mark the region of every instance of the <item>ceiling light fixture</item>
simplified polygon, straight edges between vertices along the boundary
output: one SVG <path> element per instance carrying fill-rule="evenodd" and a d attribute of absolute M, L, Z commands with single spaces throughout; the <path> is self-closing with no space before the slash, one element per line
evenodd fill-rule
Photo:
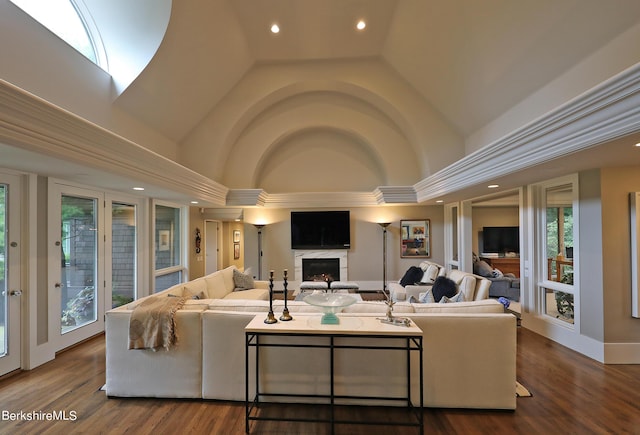
<path fill-rule="evenodd" d="M 280 32 L 279 24 L 273 23 L 270 29 L 273 34 L 276 34 Z"/>
<path fill-rule="evenodd" d="M 494 189 L 499 187 L 499 185 L 497 184 L 493 184 L 486 186 L 491 189 Z"/>
<path fill-rule="evenodd" d="M 146 189 L 142 187 L 133 187 L 133 190 L 139 191 L 143 191 Z"/>
<path fill-rule="evenodd" d="M 356 25 L 356 28 L 359 30 L 364 30 L 366 27 L 366 22 L 363 20 L 359 20 Z"/>
<path fill-rule="evenodd" d="M 198 201 L 197 201 L 193 200 L 195 201 L 190 201 L 191 204 L 198 204 Z"/>

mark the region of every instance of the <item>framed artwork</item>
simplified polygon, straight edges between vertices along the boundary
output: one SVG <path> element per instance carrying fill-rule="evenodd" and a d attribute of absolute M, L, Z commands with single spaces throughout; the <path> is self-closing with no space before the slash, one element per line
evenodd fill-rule
<path fill-rule="evenodd" d="M 240 241 L 240 230 L 234 230 L 233 233 L 233 242 L 235 243 L 239 243 Z"/>
<path fill-rule="evenodd" d="M 411 258 L 430 257 L 430 222 L 427 218 L 423 220 L 400 220 L 401 234 L 401 258 Z"/>
<path fill-rule="evenodd" d="M 166 251 L 170 249 L 170 230 L 159 230 L 158 233 L 158 251 Z"/>
<path fill-rule="evenodd" d="M 238 243 L 234 243 L 234 259 L 239 259 L 240 257 L 240 244 Z"/>

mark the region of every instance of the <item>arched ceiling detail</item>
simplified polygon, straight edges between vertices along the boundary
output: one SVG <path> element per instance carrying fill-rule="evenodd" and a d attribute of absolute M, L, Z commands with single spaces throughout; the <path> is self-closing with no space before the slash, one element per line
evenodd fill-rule
<path fill-rule="evenodd" d="M 318 143 L 322 143 L 329 149 L 339 144 L 360 156 L 352 161 L 354 166 L 361 166 L 358 162 L 369 162 L 360 169 L 361 180 L 353 184 L 354 188 L 363 189 L 364 178 L 369 180 L 365 190 L 371 190 L 380 185 L 389 183 L 399 185 L 413 184 L 420 175 L 420 160 L 411 144 L 394 122 L 376 108 L 357 98 L 332 92 L 310 92 L 292 96 L 269 106 L 245 125 L 241 133 L 229 147 L 230 151 L 225 161 L 222 183 L 232 188 L 265 188 L 256 184 L 257 179 L 252 175 L 259 171 L 263 180 L 271 177 L 265 171 L 275 166 L 264 163 L 269 161 L 269 155 L 287 140 L 289 153 L 294 142 L 298 145 L 297 155 L 304 154 L 312 160 L 319 156 L 305 147 L 315 148 Z M 359 173 L 353 169 L 349 174 L 355 178 Z M 371 177 L 371 170 L 378 171 L 378 175 Z M 292 136 L 298 139 L 291 143 Z M 320 187 L 313 186 L 314 191 Z"/>
<path fill-rule="evenodd" d="M 388 184 L 385 166 L 380 156 L 365 139 L 349 131 L 323 127 L 298 130 L 279 138 L 263 153 L 253 175 L 253 187 L 259 187 L 270 193 L 295 192 L 367 191 L 371 191 L 374 187 Z"/>
<path fill-rule="evenodd" d="M 412 184 L 463 155 L 464 145 L 462 140 L 428 103 L 382 62 L 375 60 L 358 61 L 348 67 L 349 73 L 342 76 L 344 66 L 326 62 L 308 62 L 303 65 L 257 65 L 248 73 L 214 110 L 210 112 L 180 145 L 180 163 L 224 183 L 229 181 L 229 163 L 234 159 L 233 154 L 239 152 L 238 145 L 246 134 L 278 111 L 297 104 L 296 116 L 287 120 L 286 131 L 293 131 L 300 128 L 317 127 L 333 117 L 335 109 L 348 111 L 349 115 L 375 118 L 390 131 L 394 131 L 408 149 L 406 154 L 418 169 L 411 180 L 404 179 L 403 184 Z M 362 127 L 351 127 L 364 137 L 373 136 L 372 132 L 362 131 Z M 243 153 L 263 152 L 259 149 L 242 149 Z M 301 119 L 302 112 L 314 117 L 309 120 Z M 316 110 L 303 111 L 306 104 L 312 105 Z M 325 113 L 318 109 L 320 104 L 325 104 Z M 370 143 L 374 146 L 380 141 L 371 139 Z M 210 158 L 203 162 L 202 155 L 206 155 Z M 330 75 L 324 69 L 332 70 Z"/>

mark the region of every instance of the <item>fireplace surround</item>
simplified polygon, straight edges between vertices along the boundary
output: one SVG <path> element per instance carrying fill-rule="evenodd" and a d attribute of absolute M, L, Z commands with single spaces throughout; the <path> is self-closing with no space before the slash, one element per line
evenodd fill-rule
<path fill-rule="evenodd" d="M 315 259 L 318 260 L 330 260 L 334 264 L 337 259 L 338 266 L 338 270 L 333 269 L 328 273 L 332 273 L 332 281 L 348 281 L 348 273 L 347 250 L 294 250 L 294 272 L 295 280 L 299 282 L 307 280 L 304 276 L 303 267 L 303 260 Z M 318 273 L 326 273 L 326 271 L 322 271 Z M 316 275 L 318 272 L 314 272 Z"/>

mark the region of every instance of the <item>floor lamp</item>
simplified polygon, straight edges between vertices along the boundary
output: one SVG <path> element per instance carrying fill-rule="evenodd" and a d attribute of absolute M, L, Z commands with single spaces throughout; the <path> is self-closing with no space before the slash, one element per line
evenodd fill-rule
<path fill-rule="evenodd" d="M 262 230 L 265 225 L 261 224 L 254 224 L 258 232 L 258 280 L 262 280 Z"/>
<path fill-rule="evenodd" d="M 391 223 L 379 223 L 383 230 L 383 293 L 388 296 L 387 289 L 387 228 Z"/>

